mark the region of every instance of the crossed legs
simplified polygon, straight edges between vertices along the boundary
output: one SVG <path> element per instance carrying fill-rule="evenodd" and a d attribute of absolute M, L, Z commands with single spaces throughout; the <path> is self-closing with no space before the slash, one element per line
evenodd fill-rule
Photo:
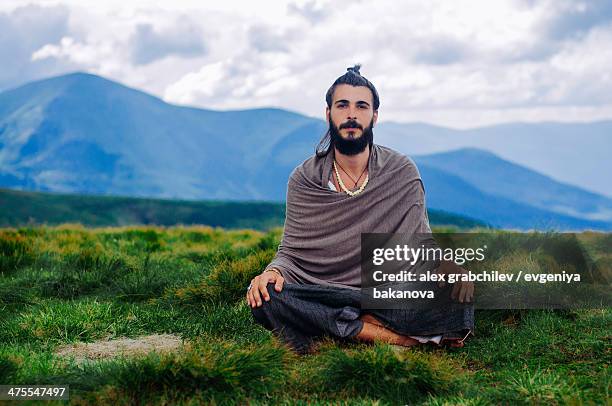
<path fill-rule="evenodd" d="M 281 292 L 276 292 L 270 283 L 268 290 L 270 297 L 269 301 L 264 302 L 262 306 L 252 309 L 255 320 L 266 328 L 273 331 L 280 336 L 282 340 L 300 353 L 307 352 L 314 339 L 326 335 L 341 338 L 354 339 L 364 342 L 382 341 L 386 343 L 409 347 L 420 343 L 419 341 L 408 336 L 405 331 L 402 335 L 388 327 L 385 322 L 370 314 L 360 314 L 359 303 L 359 293 L 349 289 L 325 288 L 316 286 L 287 284 Z M 421 325 L 422 331 L 424 320 L 417 320 Z M 433 317 L 431 323 L 440 322 Z"/>

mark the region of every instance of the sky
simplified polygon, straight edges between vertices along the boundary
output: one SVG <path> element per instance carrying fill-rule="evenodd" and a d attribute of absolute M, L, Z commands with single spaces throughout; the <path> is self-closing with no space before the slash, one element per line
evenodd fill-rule
<path fill-rule="evenodd" d="M 170 103 L 222 110 L 261 107 L 279 107 L 315 117 L 324 118 L 326 89 L 351 65 L 361 63 L 361 73 L 374 83 L 380 95 L 379 121 L 423 122 L 456 128 L 467 128 L 517 121 L 592 121 L 612 119 L 612 1 L 519 0 L 507 1 L 402 1 L 391 0 L 338 2 L 310 0 L 272 1 L 87 1 L 1 1 L 0 8 L 0 92 L 34 80 L 80 70 L 97 74 L 155 95 Z"/>

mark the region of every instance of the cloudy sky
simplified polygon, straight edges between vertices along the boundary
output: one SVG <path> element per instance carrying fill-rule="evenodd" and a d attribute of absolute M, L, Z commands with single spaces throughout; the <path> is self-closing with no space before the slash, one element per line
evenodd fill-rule
<path fill-rule="evenodd" d="M 3 0 L 0 5 L 0 91 L 37 79 L 79 70 L 95 73 L 157 95 L 168 102 L 217 109 L 230 109 L 269 106 L 281 107 L 317 117 L 323 117 L 325 90 L 353 63 L 362 63 L 362 73 L 376 85 L 381 97 L 380 120 L 404 122 L 419 121 L 461 128 L 513 121 L 591 121 L 612 118 L 612 1 L 515 0 L 507 1 L 368 1 L 341 2 L 305 0 L 259 2 L 239 1 L 85 1 L 81 0 L 32 2 Z"/>

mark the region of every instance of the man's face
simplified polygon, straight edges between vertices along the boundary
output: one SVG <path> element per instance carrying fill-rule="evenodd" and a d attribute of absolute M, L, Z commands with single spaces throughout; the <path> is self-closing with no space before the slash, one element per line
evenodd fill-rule
<path fill-rule="evenodd" d="M 372 102 L 373 97 L 370 89 L 364 86 L 354 86 L 343 84 L 337 86 L 334 91 L 331 108 L 326 109 L 327 120 L 330 126 L 330 134 L 335 145 L 339 152 L 348 155 L 355 155 L 365 150 L 368 144 L 372 142 L 372 129 L 377 120 L 378 113 L 373 110 Z"/>

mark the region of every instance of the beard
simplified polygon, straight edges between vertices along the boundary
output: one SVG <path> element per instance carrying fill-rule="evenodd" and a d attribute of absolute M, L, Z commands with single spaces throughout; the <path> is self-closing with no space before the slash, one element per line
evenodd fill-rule
<path fill-rule="evenodd" d="M 367 146 L 373 144 L 373 118 L 368 126 L 364 129 L 356 122 L 352 120 L 348 121 L 337 127 L 330 117 L 329 124 L 329 131 L 331 139 L 331 145 L 335 146 L 340 153 L 351 156 L 356 155 L 364 151 Z M 357 138 L 352 137 L 348 139 L 343 138 L 340 133 L 340 129 L 344 128 L 359 128 L 362 130 L 362 134 Z"/>

